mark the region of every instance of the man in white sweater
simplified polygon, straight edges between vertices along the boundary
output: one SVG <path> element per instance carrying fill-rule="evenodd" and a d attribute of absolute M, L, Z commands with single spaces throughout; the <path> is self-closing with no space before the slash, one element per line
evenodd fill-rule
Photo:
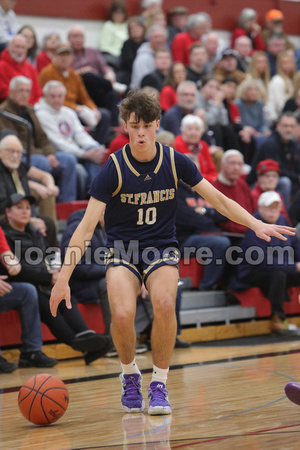
<path fill-rule="evenodd" d="M 43 90 L 44 95 L 34 107 L 37 116 L 42 127 L 55 148 L 72 154 L 78 158 L 79 162 L 83 164 L 88 172 L 90 180 L 98 173 L 107 151 L 104 146 L 101 145 L 87 133 L 81 124 L 75 112 L 70 108 L 63 105 L 66 92 L 65 86 L 59 81 L 51 80 L 44 85 Z"/>

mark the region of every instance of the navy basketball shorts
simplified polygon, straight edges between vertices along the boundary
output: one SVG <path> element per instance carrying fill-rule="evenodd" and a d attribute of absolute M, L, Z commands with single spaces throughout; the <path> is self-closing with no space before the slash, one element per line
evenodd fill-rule
<path fill-rule="evenodd" d="M 106 270 L 110 267 L 124 266 L 137 276 L 140 282 L 145 284 L 148 277 L 153 271 L 165 265 L 176 266 L 179 272 L 179 268 L 178 263 L 179 263 L 180 255 L 177 244 L 172 244 L 163 246 L 132 249 L 128 249 L 110 248 L 106 255 Z"/>

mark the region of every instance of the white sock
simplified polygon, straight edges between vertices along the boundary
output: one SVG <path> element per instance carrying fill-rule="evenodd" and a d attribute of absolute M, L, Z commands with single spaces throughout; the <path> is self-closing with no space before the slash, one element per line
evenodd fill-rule
<path fill-rule="evenodd" d="M 131 374 L 136 373 L 140 374 L 140 372 L 136 363 L 135 359 L 129 364 L 122 364 L 121 362 L 122 372 L 123 374 L 127 374 L 127 375 Z"/>
<path fill-rule="evenodd" d="M 153 364 L 153 369 L 151 382 L 155 381 L 164 383 L 166 385 L 167 378 L 169 369 L 163 369 L 159 368 L 154 365 Z"/>

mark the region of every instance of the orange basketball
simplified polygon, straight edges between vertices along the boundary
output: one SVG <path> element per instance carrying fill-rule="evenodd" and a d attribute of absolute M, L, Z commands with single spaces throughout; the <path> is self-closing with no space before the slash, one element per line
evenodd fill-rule
<path fill-rule="evenodd" d="M 24 417 L 31 422 L 38 425 L 48 425 L 55 422 L 63 416 L 67 409 L 69 400 L 68 390 L 62 380 L 50 374 L 39 374 L 30 378 L 24 383 L 19 392 L 18 399 L 19 408 Z"/>

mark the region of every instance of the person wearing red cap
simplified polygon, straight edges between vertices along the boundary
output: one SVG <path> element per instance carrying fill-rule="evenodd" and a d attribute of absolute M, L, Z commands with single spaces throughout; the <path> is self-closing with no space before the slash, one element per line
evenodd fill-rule
<path fill-rule="evenodd" d="M 276 9 L 271 9 L 266 13 L 265 18 L 265 28 L 262 30 L 261 35 L 266 45 L 272 35 L 279 35 L 284 38 L 286 45 L 286 49 L 290 49 L 294 50 L 295 48 L 294 44 L 288 39 L 288 35 L 283 32 L 283 28 L 284 16 L 280 10 Z"/>
<path fill-rule="evenodd" d="M 278 183 L 280 172 L 280 168 L 278 162 L 274 160 L 270 159 L 266 159 L 259 162 L 256 167 L 257 181 L 254 187 L 251 191 L 251 197 L 252 195 L 254 209 L 257 209 L 258 205 L 258 200 L 260 196 L 263 192 L 270 191 L 276 191 L 276 187 Z M 290 220 L 285 207 L 282 195 L 278 193 L 281 199 L 281 209 L 280 213 L 290 222 Z"/>

